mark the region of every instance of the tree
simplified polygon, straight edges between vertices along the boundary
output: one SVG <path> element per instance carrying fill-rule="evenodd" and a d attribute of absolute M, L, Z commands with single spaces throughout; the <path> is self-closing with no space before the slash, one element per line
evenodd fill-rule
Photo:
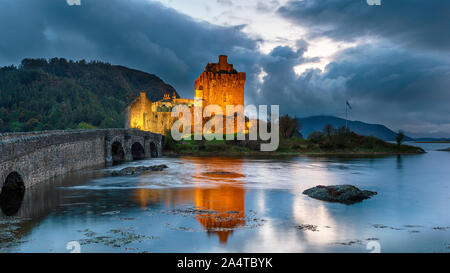
<path fill-rule="evenodd" d="M 35 118 L 31 118 L 26 122 L 24 127 L 25 131 L 33 131 L 35 129 L 39 122 L 40 121 Z"/>
<path fill-rule="evenodd" d="M 177 148 L 177 141 L 174 140 L 171 133 L 171 130 L 166 130 L 166 132 L 163 139 L 163 144 L 164 150 L 176 150 Z"/>
<path fill-rule="evenodd" d="M 88 123 L 84 122 L 80 122 L 77 126 L 76 128 L 78 129 L 82 129 L 86 130 L 91 129 L 95 129 L 96 127 Z"/>
<path fill-rule="evenodd" d="M 11 122 L 9 125 L 9 130 L 12 132 L 19 132 L 23 131 L 23 124 L 19 122 L 18 122 L 14 121 L 16 122 Z"/>
<path fill-rule="evenodd" d="M 350 131 L 347 127 L 343 126 L 340 127 L 335 131 L 337 135 L 344 135 L 350 133 Z"/>
<path fill-rule="evenodd" d="M 301 129 L 301 125 L 296 117 L 291 117 L 288 115 L 284 115 L 279 118 L 279 128 L 280 136 L 285 139 L 290 138 L 297 132 Z"/>
<path fill-rule="evenodd" d="M 334 127 L 330 124 L 328 124 L 323 128 L 323 132 L 326 136 L 330 137 L 329 136 L 333 135 L 335 131 Z"/>
<path fill-rule="evenodd" d="M 0 107 L 0 120 L 1 118 L 4 122 L 5 120 L 5 123 L 9 121 L 8 117 L 9 115 L 7 109 L 3 107 Z"/>
<path fill-rule="evenodd" d="M 0 119 L 4 122 L 0 129 L 0 133 L 10 131 L 27 131 L 77 128 L 80 122 L 85 122 L 98 128 L 119 128 L 124 126 L 124 110 L 127 103 L 126 97 L 138 94 L 139 90 L 146 90 L 149 100 L 156 101 L 162 99 L 164 93 L 172 94 L 176 91 L 156 76 L 142 72 L 100 62 L 72 61 L 60 58 L 47 59 L 26 59 L 17 67 L 13 66 L 0 68 Z M 164 90 L 162 94 L 159 90 Z"/>
<path fill-rule="evenodd" d="M 323 136 L 324 135 L 320 132 L 317 131 L 313 132 L 308 136 L 308 140 L 314 143 L 318 143 L 322 140 Z"/>
<path fill-rule="evenodd" d="M 396 138 L 397 145 L 400 146 L 404 140 L 404 133 L 401 131 L 399 131 Z"/>

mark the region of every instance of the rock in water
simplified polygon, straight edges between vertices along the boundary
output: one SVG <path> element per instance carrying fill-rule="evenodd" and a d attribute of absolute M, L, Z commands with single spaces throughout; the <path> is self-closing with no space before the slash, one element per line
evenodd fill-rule
<path fill-rule="evenodd" d="M 362 190 L 354 186 L 350 185 L 340 185 L 326 186 L 320 185 L 306 190 L 302 193 L 312 198 L 325 201 L 333 202 L 337 202 L 347 204 L 352 204 L 360 202 L 373 196 L 377 194 L 377 192 Z"/>
<path fill-rule="evenodd" d="M 161 171 L 166 168 L 168 168 L 167 166 L 163 164 L 163 165 L 148 166 L 129 167 L 116 171 L 107 172 L 112 176 L 127 176 L 138 175 L 148 171 Z"/>

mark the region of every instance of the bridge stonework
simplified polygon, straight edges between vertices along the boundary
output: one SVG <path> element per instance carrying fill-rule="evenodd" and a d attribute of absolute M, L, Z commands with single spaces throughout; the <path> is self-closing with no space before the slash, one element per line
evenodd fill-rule
<path fill-rule="evenodd" d="M 97 130 L 84 130 L 52 131 L 24 133 L 16 133 L 0 134 L 0 192 L 8 175 L 15 172 L 19 174 L 27 188 L 53 177 L 92 166 L 113 165 L 113 154 L 112 145 L 114 141 L 123 152 L 123 161 L 129 161 L 134 160 L 133 153 L 141 152 L 142 158 L 156 157 L 161 154 L 163 135 L 132 129 L 99 129 Z M 138 151 L 133 151 L 132 147 L 143 147 Z"/>

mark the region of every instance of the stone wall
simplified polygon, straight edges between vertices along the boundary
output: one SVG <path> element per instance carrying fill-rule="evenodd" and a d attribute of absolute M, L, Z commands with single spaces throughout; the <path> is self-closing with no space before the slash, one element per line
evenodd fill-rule
<path fill-rule="evenodd" d="M 27 188 L 35 184 L 53 177 L 91 166 L 104 165 L 111 162 L 111 145 L 113 141 L 119 141 L 123 147 L 126 161 L 133 160 L 131 153 L 131 146 L 138 141 L 144 148 L 146 157 L 151 157 L 151 147 L 153 142 L 157 155 L 161 154 L 162 136 L 155 134 L 134 129 L 108 129 L 106 130 L 85 130 L 63 131 L 52 131 L 26 134 L 22 133 L 15 134 L 9 134 L 3 140 L 0 135 L 0 190 L 6 178 L 11 172 L 15 172 L 19 173 Z"/>
<path fill-rule="evenodd" d="M 141 130 L 150 131 L 146 127 L 145 122 L 146 116 L 151 112 L 152 103 L 147 97 L 145 92 L 141 92 L 139 97 L 131 104 L 127 107 L 125 112 L 126 114 L 125 120 L 126 124 L 125 123 L 125 128 L 136 128 Z M 151 132 L 156 132 L 155 130 Z"/>
<path fill-rule="evenodd" d="M 54 134 L 62 134 L 68 132 L 67 130 L 54 130 L 50 131 L 39 131 L 27 132 L 7 133 L 1 133 L 0 136 L 0 141 L 4 141 L 4 140 L 21 138 L 25 137 L 36 136 Z"/>
<path fill-rule="evenodd" d="M 171 111 L 157 111 L 158 106 L 174 107 L 178 104 L 182 104 L 189 105 L 193 104 L 193 100 L 177 98 L 166 102 L 166 101 L 151 102 L 146 96 L 145 92 L 141 92 L 140 96 L 127 107 L 125 113 L 125 128 L 136 128 L 144 131 L 153 132 L 158 134 L 165 135 L 168 130 L 170 130 L 177 118 L 171 116 Z"/>
<path fill-rule="evenodd" d="M 151 117 L 149 116 L 148 115 L 146 120 L 147 128 L 152 131 L 165 135 L 168 129 L 170 131 L 173 124 L 176 120 L 177 118 L 171 116 L 172 112 L 154 112 L 150 114 L 154 116 Z"/>

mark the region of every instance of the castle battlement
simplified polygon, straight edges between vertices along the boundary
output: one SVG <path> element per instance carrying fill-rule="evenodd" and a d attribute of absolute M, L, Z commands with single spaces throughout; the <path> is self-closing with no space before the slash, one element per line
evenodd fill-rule
<path fill-rule="evenodd" d="M 203 107 L 212 104 L 221 106 L 225 114 L 226 105 L 244 105 L 244 90 L 246 78 L 246 73 L 236 71 L 233 66 L 234 65 L 228 63 L 227 56 L 221 55 L 218 63 L 209 63 L 203 72 L 195 81 L 196 97 L 203 97 Z"/>
<path fill-rule="evenodd" d="M 234 74 L 222 73 L 211 72 L 207 72 L 205 71 L 200 75 L 198 79 L 195 80 L 195 82 L 198 82 L 199 80 L 203 81 L 208 80 L 228 80 L 245 81 L 246 79 L 246 73 L 244 72 L 238 72 Z"/>
<path fill-rule="evenodd" d="M 227 58 L 229 58 L 225 55 L 220 55 L 219 58 L 219 62 L 217 63 L 208 63 L 206 67 L 205 68 L 204 72 L 218 73 L 225 74 L 223 73 L 230 74 L 234 74 L 238 73 L 234 68 L 232 64 L 229 64 Z"/>

